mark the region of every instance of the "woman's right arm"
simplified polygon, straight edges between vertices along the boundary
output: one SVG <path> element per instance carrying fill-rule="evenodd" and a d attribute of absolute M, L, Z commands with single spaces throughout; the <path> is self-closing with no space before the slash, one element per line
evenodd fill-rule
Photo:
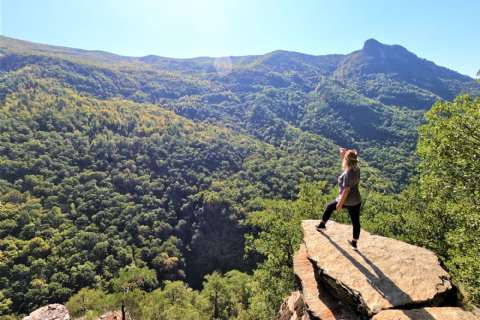
<path fill-rule="evenodd" d="M 339 202 L 338 200 L 336 207 L 336 210 L 339 211 L 343 208 L 345 202 L 348 197 L 351 188 L 347 186 L 346 186 L 344 190 L 340 196 Z"/>

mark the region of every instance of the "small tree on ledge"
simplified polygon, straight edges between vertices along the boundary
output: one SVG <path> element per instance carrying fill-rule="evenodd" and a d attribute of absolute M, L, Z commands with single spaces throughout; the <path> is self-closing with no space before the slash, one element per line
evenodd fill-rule
<path fill-rule="evenodd" d="M 132 265 L 121 269 L 117 278 L 113 279 L 112 283 L 114 291 L 117 295 L 119 301 L 121 305 L 122 320 L 126 320 L 126 309 L 129 309 L 129 313 L 134 314 L 137 309 L 139 308 L 138 303 L 140 299 L 139 298 L 142 294 L 141 290 L 149 292 L 159 286 L 158 284 L 155 272 L 147 268 L 140 268 Z"/>

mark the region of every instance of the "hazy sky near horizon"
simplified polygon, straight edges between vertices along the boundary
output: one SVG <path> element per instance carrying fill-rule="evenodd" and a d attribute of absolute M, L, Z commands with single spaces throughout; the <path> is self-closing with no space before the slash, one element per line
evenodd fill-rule
<path fill-rule="evenodd" d="M 140 56 L 151 54 L 180 58 L 202 56 L 215 56 L 261 54 L 279 49 L 303 52 L 310 54 L 348 53 L 361 48 L 365 39 L 374 38 L 384 43 L 402 45 L 419 56 L 473 77 L 480 68 L 480 1 L 474 0 L 360 0 L 179 0 L 0 0 L 0 34 L 15 38 L 48 44 L 95 50 L 103 50 L 123 55 Z"/>

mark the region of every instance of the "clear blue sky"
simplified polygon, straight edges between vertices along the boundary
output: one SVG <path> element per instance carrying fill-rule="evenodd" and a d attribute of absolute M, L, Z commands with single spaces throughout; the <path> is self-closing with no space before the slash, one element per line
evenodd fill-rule
<path fill-rule="evenodd" d="M 124 55 L 139 56 L 150 54 L 174 57 L 214 56 L 260 54 L 279 49 L 291 50 L 312 54 L 347 53 L 360 48 L 366 39 L 373 38 L 388 44 L 401 44 L 418 55 L 442 65 L 472 76 L 480 69 L 480 0 L 329 0 L 204 0 L 0 0 L 0 33 L 7 36 L 38 42 L 79 48 L 104 50 Z"/>

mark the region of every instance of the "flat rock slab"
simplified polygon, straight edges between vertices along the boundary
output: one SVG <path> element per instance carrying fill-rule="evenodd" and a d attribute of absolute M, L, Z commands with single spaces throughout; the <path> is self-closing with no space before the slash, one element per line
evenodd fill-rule
<path fill-rule="evenodd" d="M 454 307 L 430 307 L 425 308 L 406 310 L 389 310 L 383 311 L 373 317 L 372 320 L 478 320 L 479 318 L 473 314 L 460 308 Z"/>
<path fill-rule="evenodd" d="M 309 258 L 314 263 L 321 278 L 332 290 L 332 294 L 343 300 L 348 301 L 362 313 L 369 316 L 376 314 L 383 310 L 406 306 L 414 308 L 416 304 L 432 306 L 438 305 L 452 288 L 449 274 L 441 267 L 435 254 L 429 250 L 389 238 L 373 235 L 363 230 L 358 244 L 359 250 L 353 250 L 346 240 L 352 238 L 352 227 L 331 221 L 327 223 L 326 231 L 318 232 L 315 227 L 320 222 L 316 220 L 304 220 L 302 224 L 304 235 L 304 241 Z"/>
<path fill-rule="evenodd" d="M 346 306 L 340 301 L 332 297 L 321 285 L 317 283 L 315 276 L 315 271 L 311 261 L 308 258 L 306 247 L 302 243 L 294 258 L 294 271 L 301 283 L 302 288 L 303 300 L 308 310 L 315 319 L 330 320 L 356 320 L 358 317 Z"/>

